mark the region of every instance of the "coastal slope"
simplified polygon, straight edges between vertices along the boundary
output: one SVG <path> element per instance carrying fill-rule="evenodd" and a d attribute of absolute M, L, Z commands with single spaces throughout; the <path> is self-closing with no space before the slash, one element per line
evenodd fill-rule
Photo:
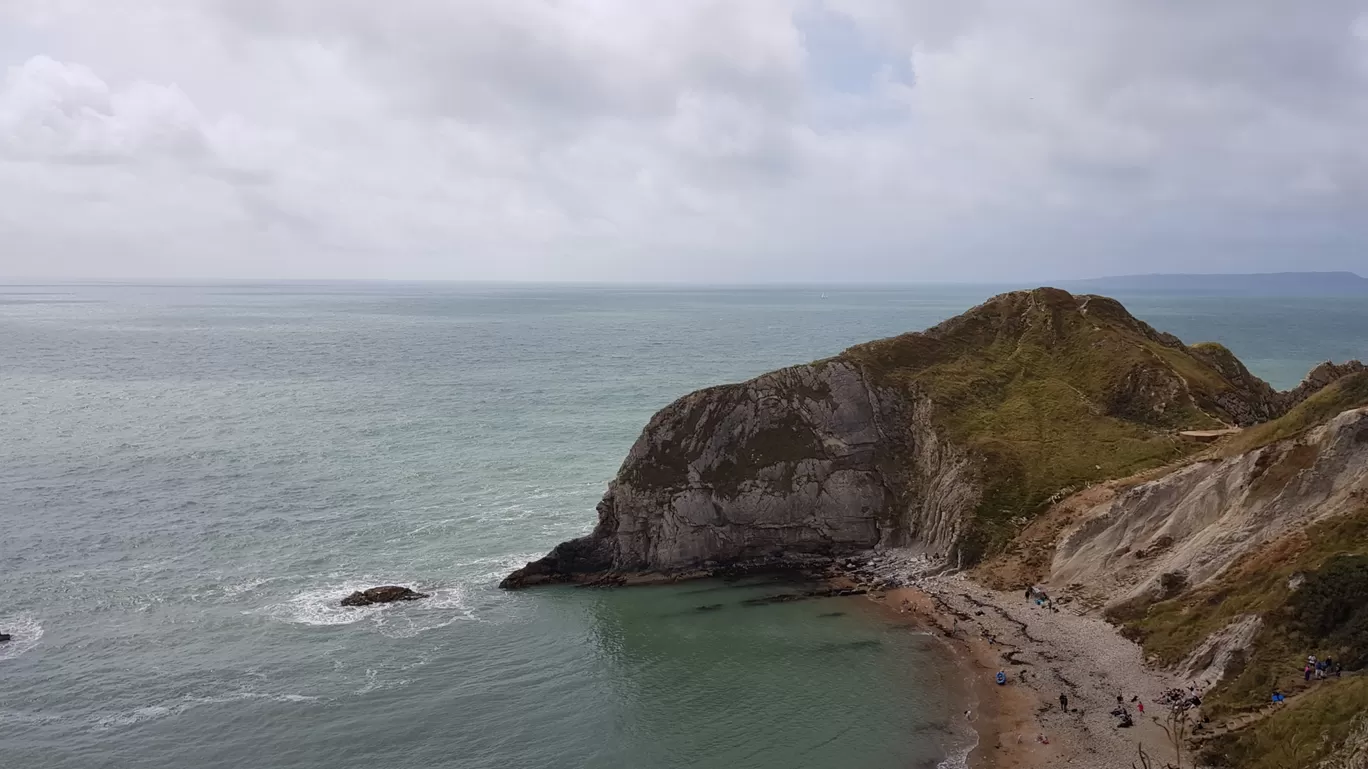
<path fill-rule="evenodd" d="M 551 582 L 617 582 L 702 575 L 739 564 L 835 556 L 877 547 L 912 547 L 952 565 L 969 565 L 1006 544 L 1026 520 L 1072 490 L 1175 461 L 1203 448 L 1179 433 L 1255 424 L 1281 415 L 1291 406 L 1290 394 L 1276 393 L 1218 345 L 1190 346 L 1141 322 L 1112 299 L 1045 288 L 1004 294 L 925 331 L 859 345 L 833 358 L 686 395 L 651 418 L 597 507 L 598 523 L 589 535 L 563 544 L 503 580 L 507 589 Z"/>
<path fill-rule="evenodd" d="M 1361 766 L 1368 749 L 1368 682 L 1359 673 L 1368 666 L 1368 371 L 1353 363 L 1319 367 L 1296 392 L 1301 401 L 1283 416 L 1229 436 L 1197 457 L 1143 476 L 1100 484 L 1059 502 L 1024 529 L 1007 550 L 979 565 L 971 575 L 977 582 L 1002 588 L 1035 583 L 1074 612 L 1109 619 L 1123 635 L 1139 643 L 1157 675 L 1203 690 L 1202 729 L 1193 733 L 1192 748 L 1200 752 L 1202 765 L 1253 769 L 1295 766 Z M 1335 661 L 1344 672 L 1322 678 L 1302 672 L 1309 654 Z M 1270 706 L 1271 691 L 1285 694 L 1286 705 Z M 1315 389 L 1333 371 L 1342 375 Z"/>

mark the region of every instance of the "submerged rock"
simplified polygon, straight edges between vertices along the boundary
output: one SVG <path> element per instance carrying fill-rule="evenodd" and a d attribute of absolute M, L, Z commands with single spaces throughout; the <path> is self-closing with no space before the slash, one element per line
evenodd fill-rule
<path fill-rule="evenodd" d="M 356 591 L 341 600 L 341 605 L 355 607 L 400 601 L 410 601 L 430 597 L 429 594 L 420 593 L 406 587 L 390 585 L 370 588 L 363 591 Z"/>

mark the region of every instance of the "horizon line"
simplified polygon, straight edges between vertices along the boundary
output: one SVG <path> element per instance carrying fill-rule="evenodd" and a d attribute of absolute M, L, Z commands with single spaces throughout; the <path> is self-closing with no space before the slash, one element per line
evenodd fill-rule
<path fill-rule="evenodd" d="M 896 280 L 878 279 L 856 280 L 730 281 L 643 280 L 598 280 L 453 278 L 324 277 L 240 277 L 142 276 L 114 277 L 0 276 L 0 285 L 176 285 L 277 283 L 296 284 L 324 283 L 459 284 L 516 286 L 663 287 L 849 286 L 853 287 L 938 286 L 962 286 L 969 287 L 1019 285 L 1047 287 L 1057 284 L 1085 283 L 1140 278 L 1214 278 L 1277 277 L 1293 275 L 1316 276 L 1351 276 L 1360 280 L 1368 280 L 1349 269 L 1315 271 L 1242 272 L 1220 273 L 1138 273 L 1077 278 L 998 280 Z"/>

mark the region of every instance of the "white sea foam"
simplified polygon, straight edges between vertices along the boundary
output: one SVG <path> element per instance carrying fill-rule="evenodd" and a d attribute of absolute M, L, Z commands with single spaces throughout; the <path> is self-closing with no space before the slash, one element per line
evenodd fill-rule
<path fill-rule="evenodd" d="M 482 585 L 499 582 L 512 571 L 540 558 L 545 555 L 543 551 L 532 553 L 519 553 L 475 559 L 457 564 L 458 568 L 476 571 L 471 576 L 471 582 Z"/>
<path fill-rule="evenodd" d="M 198 706 L 209 704 L 222 704 L 247 700 L 268 700 L 277 702 L 306 703 L 320 701 L 320 697 L 290 693 L 269 693 L 245 691 L 238 691 L 206 696 L 185 696 L 171 701 L 101 716 L 96 719 L 94 727 L 102 730 L 135 725 L 141 723 L 179 715 Z"/>
<path fill-rule="evenodd" d="M 429 593 L 430 597 L 419 602 L 406 602 L 363 607 L 342 607 L 340 601 L 351 593 L 381 583 L 372 579 L 349 579 L 344 582 L 307 590 L 283 602 L 242 613 L 260 615 L 294 624 L 318 626 L 344 625 L 367 621 L 385 635 L 392 637 L 410 637 L 419 633 L 446 626 L 458 621 L 477 619 L 474 610 L 467 605 L 464 586 L 427 588 L 419 584 L 416 589 Z"/>
<path fill-rule="evenodd" d="M 295 624 L 323 626 L 351 624 L 360 621 L 385 610 L 389 606 L 343 607 L 339 602 L 352 592 L 374 586 L 374 582 L 366 582 L 359 580 L 350 580 L 344 583 L 307 590 L 283 602 L 267 606 L 261 609 L 244 612 L 244 614 L 257 614 Z"/>
<path fill-rule="evenodd" d="M 146 721 L 154 720 L 182 712 L 189 708 L 184 703 L 173 707 L 159 705 L 147 706 L 111 715 L 101 717 L 96 724 L 98 728 L 106 729 L 123 726 L 129 726 Z"/>
<path fill-rule="evenodd" d="M 254 590 L 262 585 L 272 581 L 272 578 L 254 578 L 245 580 L 241 582 L 225 584 L 221 586 L 222 594 L 226 597 L 235 597 Z"/>
<path fill-rule="evenodd" d="M 368 668 L 365 672 L 366 679 L 364 684 L 353 692 L 357 695 L 363 695 L 375 691 L 399 688 L 411 683 L 411 679 L 403 678 L 384 680 L 379 680 L 379 674 L 377 670 Z"/>
<path fill-rule="evenodd" d="M 416 604 L 410 604 L 413 610 L 380 612 L 373 615 L 372 620 L 383 635 L 396 638 L 411 637 L 423 632 L 448 626 L 456 622 L 478 619 L 475 612 L 468 606 L 464 586 L 458 585 L 450 588 L 437 588 L 430 591 L 430 597 Z"/>
<path fill-rule="evenodd" d="M 10 641 L 0 645 L 0 661 L 13 659 L 37 646 L 43 635 L 43 626 L 36 616 L 30 613 L 25 612 L 19 614 L 0 617 L 0 632 L 9 633 L 12 637 Z"/>
<path fill-rule="evenodd" d="M 969 756 L 979 743 L 979 737 L 977 732 L 971 729 L 972 737 L 961 744 L 955 746 L 948 757 L 937 764 L 937 769 L 967 769 Z"/>
<path fill-rule="evenodd" d="M 967 717 L 962 720 L 956 719 L 954 740 L 948 757 L 936 765 L 938 769 L 967 769 L 969 756 L 979 746 L 980 738 L 978 730 L 974 728 L 972 721 L 977 717 L 979 702 L 976 691 L 971 689 L 968 714 L 974 714 L 973 718 Z"/>

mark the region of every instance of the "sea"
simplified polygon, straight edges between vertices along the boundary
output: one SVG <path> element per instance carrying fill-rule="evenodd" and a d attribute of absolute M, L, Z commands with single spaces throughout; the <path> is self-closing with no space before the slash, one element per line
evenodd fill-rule
<path fill-rule="evenodd" d="M 693 389 L 835 354 L 851 344 L 930 326 L 1010 286 L 627 287 L 334 282 L 145 284 L 8 282 L 0 286 L 0 630 L 14 637 L 0 648 L 0 766 L 27 769 L 272 769 L 558 768 L 877 769 L 961 766 L 973 743 L 971 687 L 937 639 L 852 597 L 769 604 L 762 599 L 794 588 L 782 576 L 615 590 L 563 587 L 507 592 L 496 588 L 505 573 L 594 525 L 594 505 L 651 413 Z M 1136 314 L 1187 341 L 1223 341 L 1260 376 L 1285 389 L 1322 359 L 1368 358 L 1368 300 L 1138 296 L 1122 298 Z M 344 609 L 338 601 L 354 589 L 395 582 L 432 594 L 422 602 Z"/>

